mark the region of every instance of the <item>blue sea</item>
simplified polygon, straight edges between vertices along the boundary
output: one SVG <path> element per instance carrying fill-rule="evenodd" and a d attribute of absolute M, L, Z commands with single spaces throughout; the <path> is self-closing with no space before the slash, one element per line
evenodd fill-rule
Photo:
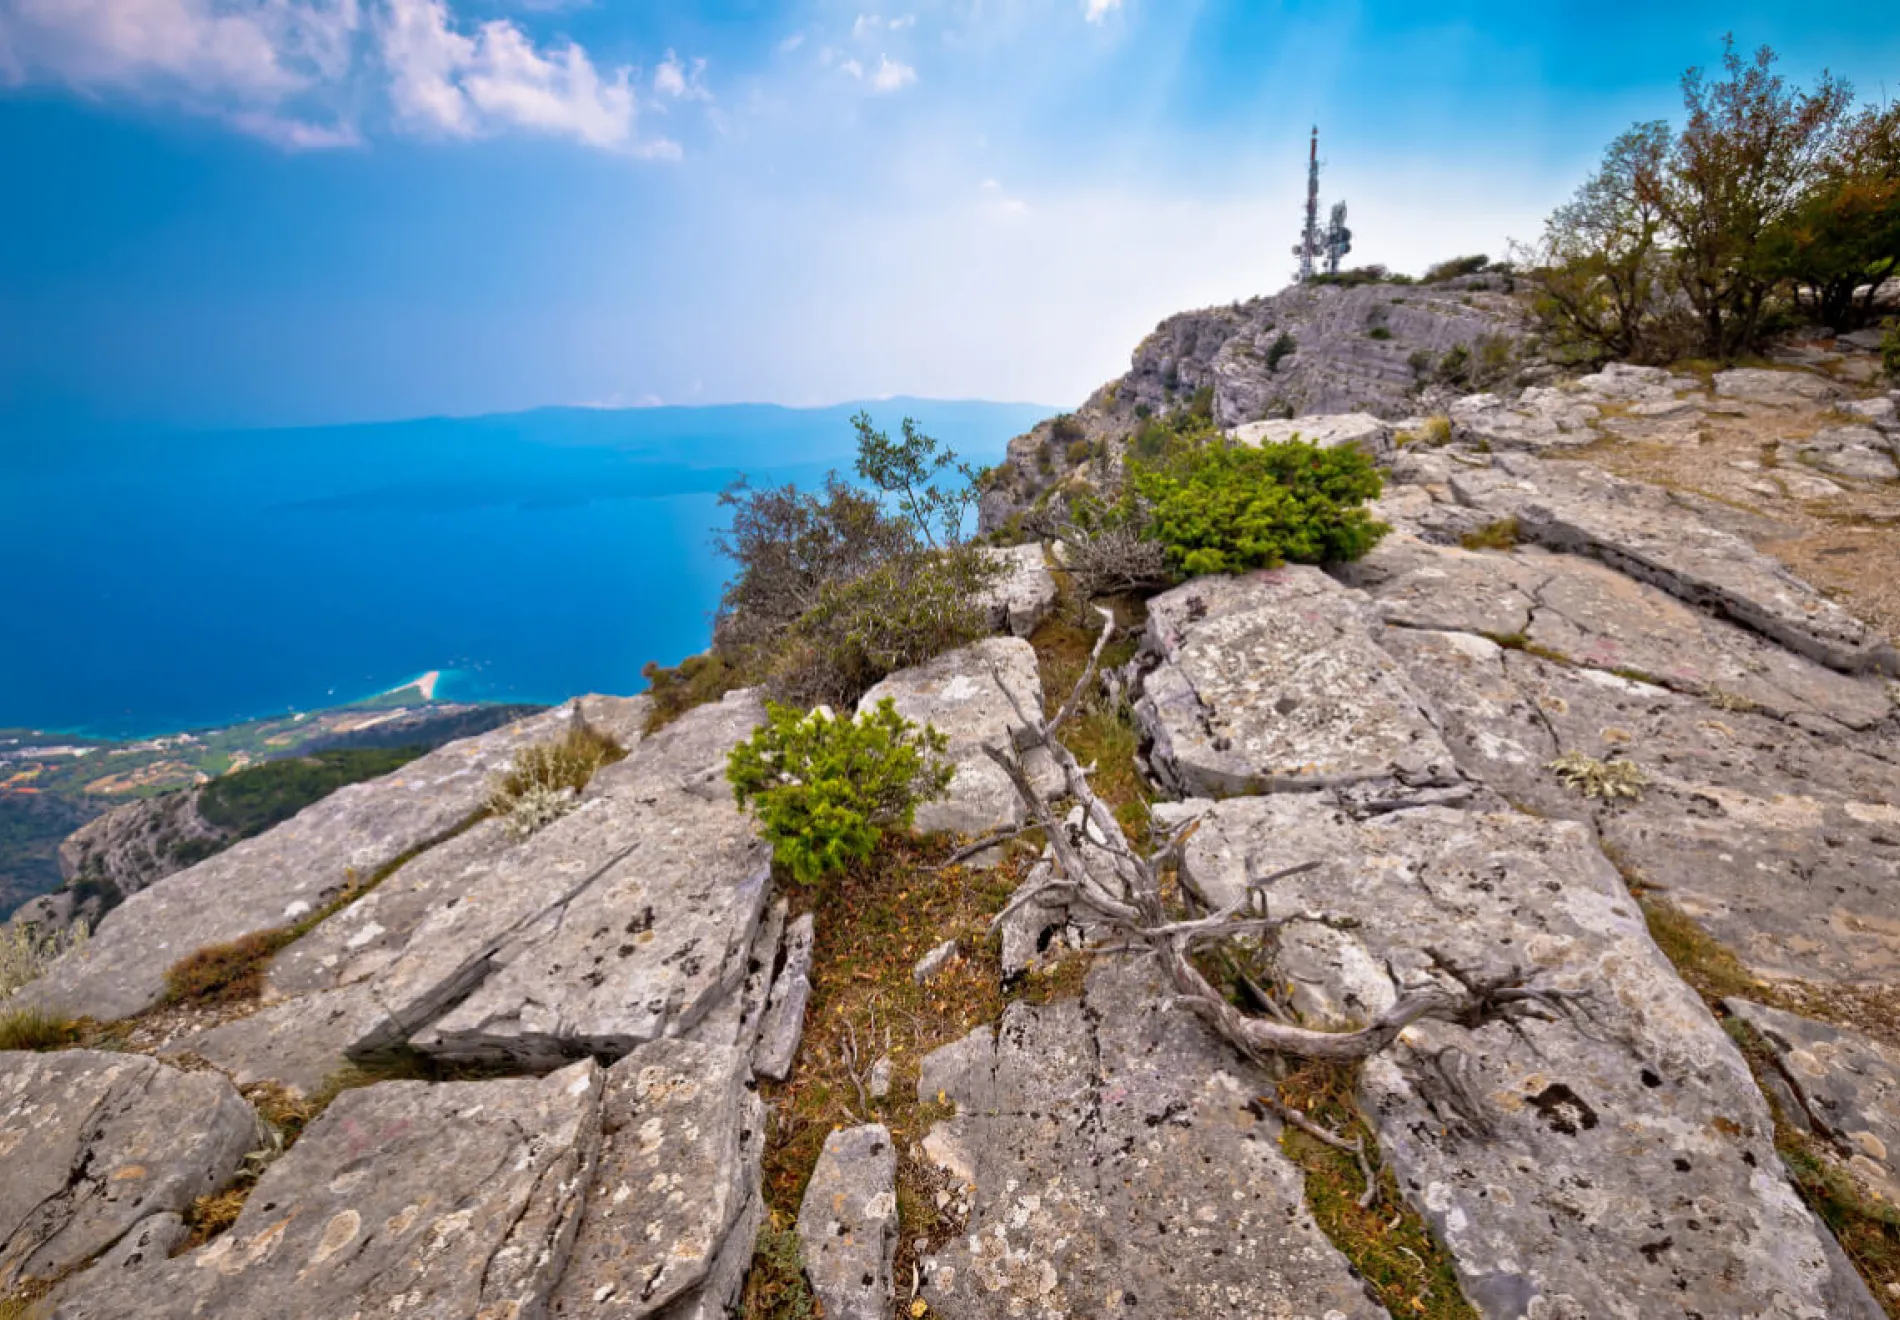
<path fill-rule="evenodd" d="M 0 725 L 127 738 L 357 701 L 439 670 L 438 699 L 552 702 L 583 691 L 639 692 L 644 662 L 673 663 L 707 645 L 711 613 L 730 566 L 714 549 L 718 491 L 743 472 L 752 483 L 815 483 L 832 467 L 849 475 L 854 443 L 850 404 L 812 410 L 755 405 L 624 410 L 554 409 L 500 416 L 286 430 L 184 434 L 126 430 L 0 437 L 0 530 L 8 558 L 0 592 Z M 891 431 L 908 414 L 973 462 L 999 462 L 1008 439 L 1056 410 L 1043 406 L 897 399 L 861 405 Z"/>

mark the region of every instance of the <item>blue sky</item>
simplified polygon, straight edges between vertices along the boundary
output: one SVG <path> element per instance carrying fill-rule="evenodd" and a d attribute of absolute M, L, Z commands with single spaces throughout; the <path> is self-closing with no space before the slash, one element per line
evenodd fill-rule
<path fill-rule="evenodd" d="M 1527 235 L 1630 120 L 1672 114 L 1683 67 L 1717 60 L 1722 33 L 1776 46 L 1796 79 L 1830 66 L 1869 95 L 1900 92 L 1900 28 L 1887 4 L 1161 3 L 1157 0 L 907 0 L 768 4 L 551 0 L 0 0 L 0 428 L 94 424 L 273 425 L 485 412 L 559 403 L 823 402 L 896 393 L 1073 403 L 1121 369 L 1138 338 L 1171 311 L 1275 290 L 1289 274 L 1308 124 L 1321 126 L 1325 200 L 1347 199 L 1360 260 L 1406 269 Z"/>

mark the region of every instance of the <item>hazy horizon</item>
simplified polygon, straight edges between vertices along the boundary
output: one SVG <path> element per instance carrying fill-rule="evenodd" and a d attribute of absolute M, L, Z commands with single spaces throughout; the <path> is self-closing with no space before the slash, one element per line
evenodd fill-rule
<path fill-rule="evenodd" d="M 786 405 L 886 396 L 1077 401 L 1121 371 L 1134 344 L 1167 314 L 1277 290 L 1291 272 L 1310 126 L 1320 126 L 1324 201 L 1348 201 L 1357 262 L 1407 269 L 1532 235 L 1613 136 L 1633 120 L 1677 115 L 1682 70 L 1719 61 L 1723 36 L 1779 49 L 1788 78 L 1806 84 L 1825 66 L 1876 98 L 1900 63 L 1900 28 L 1871 0 L 1797 12 L 1764 3 L 1658 6 L 1275 6 L 1130 0 L 694 3 L 650 9 L 576 0 L 0 0 L 0 162 L 19 183 L 0 218 L 0 424 L 254 428 L 512 412 L 545 406 L 768 400 Z"/>

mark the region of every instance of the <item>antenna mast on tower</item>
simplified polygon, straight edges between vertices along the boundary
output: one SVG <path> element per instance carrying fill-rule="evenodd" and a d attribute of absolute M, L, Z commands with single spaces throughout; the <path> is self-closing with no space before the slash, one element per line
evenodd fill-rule
<path fill-rule="evenodd" d="M 1291 250 L 1300 261 L 1295 281 L 1304 283 L 1314 275 L 1316 262 L 1319 258 L 1323 243 L 1319 220 L 1319 163 L 1317 157 L 1317 125 L 1312 130 L 1309 158 L 1308 183 L 1301 242 Z"/>

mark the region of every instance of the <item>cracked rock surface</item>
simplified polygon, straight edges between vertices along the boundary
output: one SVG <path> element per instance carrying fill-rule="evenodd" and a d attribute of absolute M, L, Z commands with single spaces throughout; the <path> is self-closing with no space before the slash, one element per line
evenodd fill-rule
<path fill-rule="evenodd" d="M 197 1197 L 223 1189 L 261 1138 L 257 1116 L 226 1079 L 215 1074 L 182 1072 L 145 1056 L 80 1050 L 46 1054 L 0 1051 L 0 1255 L 0 1295 L 27 1279 L 53 1279 L 110 1247 L 143 1219 L 185 1211 Z"/>
<path fill-rule="evenodd" d="M 44 1005 L 74 1016 L 116 1019 L 150 1008 L 163 997 L 165 969 L 199 949 L 294 922 L 411 851 L 442 840 L 483 806 L 490 776 L 507 768 L 518 748 L 559 736 L 572 716 L 564 706 L 474 738 L 450 743 L 382 778 L 341 788 L 282 824 L 133 895 L 107 915 L 80 958 L 67 959 L 16 995 L 16 1002 Z"/>
<path fill-rule="evenodd" d="M 1838 1280 L 1824 1230 L 1779 1171 L 1767 1109 L 1739 1052 L 1649 939 L 1640 912 L 1584 827 L 1510 813 L 1421 808 L 1359 821 L 1313 795 L 1223 801 L 1206 812 L 1184 859 L 1183 878 L 1215 908 L 1235 900 L 1255 875 L 1318 859 L 1319 869 L 1275 882 L 1268 894 L 1272 909 L 1333 919 L 1295 922 L 1282 936 L 1279 966 L 1305 1023 L 1342 1028 L 1376 1017 L 1406 988 L 1444 977 L 1443 964 L 1471 971 L 1516 967 L 1547 988 L 1582 996 L 1549 1020 L 1478 1028 L 1422 1021 L 1364 1067 L 1360 1100 L 1393 1172 L 1453 1256 L 1466 1295 L 1484 1316 L 1829 1315 Z"/>
<path fill-rule="evenodd" d="M 586 1061 L 541 1078 L 438 1084 L 392 1082 L 344 1093 L 257 1183 L 232 1229 L 202 1249 L 134 1274 L 89 1272 L 54 1312 L 62 1320 L 223 1315 L 269 1320 L 379 1313 L 447 1320 L 538 1314 L 566 1262 L 600 1141 L 601 1069 Z"/>
<path fill-rule="evenodd" d="M 1149 761 L 1163 785 L 1184 796 L 1325 788 L 1370 783 L 1389 784 L 1396 791 L 1457 784 L 1456 767 L 1401 669 L 1376 643 L 1363 599 L 1313 567 L 1291 566 L 1242 578 L 1214 577 L 1194 580 L 1151 600 L 1144 649 L 1155 665 L 1144 676 L 1134 715 L 1152 747 Z"/>
<path fill-rule="evenodd" d="M 1302 1173 L 1279 1151 L 1280 1123 L 1252 1101 L 1269 1083 L 1190 1016 L 1161 1006 L 1156 983 L 1146 969 L 1116 960 L 1090 974 L 1084 998 L 1037 1007 L 1012 1003 L 994 1034 L 988 1027 L 928 1057 L 920 1081 L 920 1098 L 933 1102 L 941 1092 L 956 1108 L 956 1117 L 938 1123 L 923 1143 L 926 1154 L 965 1186 L 972 1205 L 966 1233 L 925 1263 L 923 1294 L 935 1312 L 975 1320 L 1008 1317 L 1061 1320 L 1110 1315 L 1167 1320 L 1184 1316 L 1340 1316 L 1358 1320 L 1384 1316 L 1305 1210 Z"/>

